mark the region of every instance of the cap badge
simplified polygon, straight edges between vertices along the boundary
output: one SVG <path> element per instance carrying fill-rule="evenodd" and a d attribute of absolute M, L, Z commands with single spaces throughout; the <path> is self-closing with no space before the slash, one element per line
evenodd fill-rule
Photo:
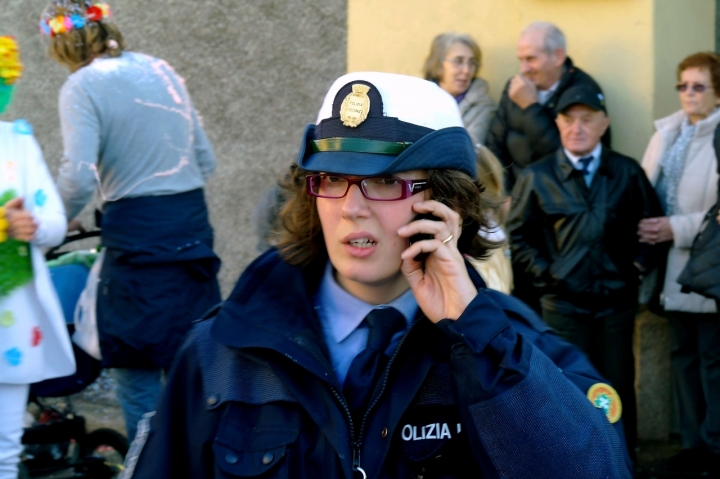
<path fill-rule="evenodd" d="M 370 100 L 366 93 L 370 90 L 369 86 L 361 84 L 352 84 L 352 93 L 348 94 L 341 105 L 340 110 L 340 118 L 343 124 L 348 127 L 354 128 L 361 124 L 367 118 L 370 107 Z"/>
<path fill-rule="evenodd" d="M 587 397 L 596 408 L 603 410 L 610 423 L 615 423 L 621 418 L 622 412 L 622 406 L 620 398 L 617 392 L 610 385 L 602 383 L 596 383 L 587 391 Z"/>

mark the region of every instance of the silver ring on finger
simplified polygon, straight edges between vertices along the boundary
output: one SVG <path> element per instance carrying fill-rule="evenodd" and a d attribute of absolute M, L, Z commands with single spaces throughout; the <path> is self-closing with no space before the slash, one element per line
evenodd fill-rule
<path fill-rule="evenodd" d="M 446 239 L 442 240 L 443 245 L 444 244 L 447 244 L 449 242 L 453 239 L 453 235 L 451 233 Z"/>

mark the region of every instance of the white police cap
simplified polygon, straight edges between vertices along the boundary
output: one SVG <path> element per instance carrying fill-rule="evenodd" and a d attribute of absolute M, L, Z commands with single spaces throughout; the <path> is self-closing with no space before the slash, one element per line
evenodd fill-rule
<path fill-rule="evenodd" d="M 306 170 L 357 175 L 382 175 L 418 169 L 456 169 L 475 176 L 475 157 L 472 142 L 464 128 L 456 101 L 450 95 L 435 84 L 415 77 L 380 72 L 359 72 L 345 75 L 337 79 L 326 94 L 315 125 L 308 125 L 297 163 Z"/>

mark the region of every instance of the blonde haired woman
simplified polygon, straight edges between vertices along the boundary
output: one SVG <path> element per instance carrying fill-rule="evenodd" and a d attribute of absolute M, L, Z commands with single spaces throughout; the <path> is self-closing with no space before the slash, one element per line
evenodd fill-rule
<path fill-rule="evenodd" d="M 485 188 L 483 194 L 493 206 L 491 210 L 489 221 L 490 227 L 482 229 L 477 233 L 493 242 L 501 243 L 499 247 L 493 250 L 488 257 L 481 260 L 473 258 L 468 258 L 471 263 L 480 274 L 489 288 L 510 294 L 513 287 L 513 276 L 508 243 L 505 231 L 505 222 L 509 208 L 509 198 L 504 187 L 504 171 L 502 165 L 495 155 L 486 147 L 479 144 L 475 146 L 476 152 L 477 179 Z"/>

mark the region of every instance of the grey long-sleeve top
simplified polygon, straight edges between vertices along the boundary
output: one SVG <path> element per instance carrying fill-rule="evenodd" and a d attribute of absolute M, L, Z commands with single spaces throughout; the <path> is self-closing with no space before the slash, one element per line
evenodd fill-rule
<path fill-rule="evenodd" d="M 203 187 L 206 178 L 214 171 L 216 162 L 212 147 L 204 131 L 183 81 L 166 62 L 140 53 L 124 52 L 119 58 L 99 58 L 70 75 L 60 92 L 59 108 L 64 146 L 64 154 L 59 171 L 58 188 L 69 218 L 74 218 L 91 199 L 96 189 L 101 204 L 129 197 L 170 195 Z"/>

